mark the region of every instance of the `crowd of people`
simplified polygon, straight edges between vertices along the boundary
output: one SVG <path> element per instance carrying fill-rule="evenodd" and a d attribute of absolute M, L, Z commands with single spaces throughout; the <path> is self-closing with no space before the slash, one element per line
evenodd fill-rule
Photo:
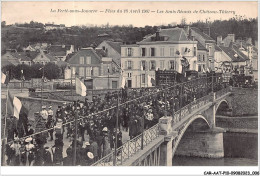
<path fill-rule="evenodd" d="M 38 115 L 40 120 L 44 125 L 43 129 L 37 129 L 33 130 L 31 125 L 26 124 L 24 136 L 29 136 L 21 139 L 21 135 L 18 135 L 14 127 L 9 129 L 8 142 L 6 149 L 7 161 L 7 165 L 34 165 L 38 166 L 63 165 L 67 166 L 76 165 L 80 165 L 84 166 L 92 164 L 110 153 L 115 147 L 119 148 L 123 143 L 123 138 L 122 131 L 128 133 L 131 139 L 142 133 L 142 131 L 151 127 L 156 124 L 161 117 L 165 115 L 170 115 L 184 106 L 195 100 L 208 94 L 211 90 L 212 86 L 205 81 L 191 82 L 171 87 L 132 89 L 131 90 L 126 88 L 121 91 L 112 93 L 108 92 L 104 98 L 97 96 L 90 102 L 85 98 L 85 102 L 79 101 L 75 101 L 71 103 L 64 103 L 63 106 L 59 106 L 55 114 L 50 106 L 48 108 L 44 105 Z M 64 153 L 64 138 L 68 138 L 71 143 Z M 54 146 L 47 146 L 47 140 L 54 141 Z M 222 84 L 216 82 L 213 88 L 221 88 Z M 45 130 L 45 132 L 33 135 L 41 130 Z M 78 119 L 75 127 L 75 116 Z M 77 134 L 74 133 L 77 128 Z M 74 152 L 76 149 L 76 157 Z"/>

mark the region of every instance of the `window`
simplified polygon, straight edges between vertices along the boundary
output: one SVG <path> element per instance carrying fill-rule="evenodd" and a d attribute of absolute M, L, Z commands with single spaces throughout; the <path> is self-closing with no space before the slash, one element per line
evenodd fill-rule
<path fill-rule="evenodd" d="M 212 51 L 212 47 L 210 45 L 209 47 L 209 55 L 211 56 Z"/>
<path fill-rule="evenodd" d="M 128 73 L 128 78 L 131 78 L 132 77 L 132 73 Z"/>
<path fill-rule="evenodd" d="M 151 56 L 155 56 L 155 48 L 151 48 Z"/>
<path fill-rule="evenodd" d="M 141 70 L 146 70 L 146 61 L 141 61 Z"/>
<path fill-rule="evenodd" d="M 102 48 L 105 52 L 106 49 L 104 45 Z"/>
<path fill-rule="evenodd" d="M 127 69 L 132 69 L 133 67 L 133 62 L 131 61 L 127 61 Z"/>
<path fill-rule="evenodd" d="M 202 71 L 201 66 L 202 65 L 198 65 L 198 72 L 201 72 Z"/>
<path fill-rule="evenodd" d="M 160 70 L 164 70 L 165 69 L 164 65 L 164 61 L 162 59 L 160 62 Z"/>
<path fill-rule="evenodd" d="M 204 63 L 205 61 L 205 55 L 203 55 L 202 60 Z"/>
<path fill-rule="evenodd" d="M 196 47 L 194 47 L 194 56 L 196 56 Z"/>
<path fill-rule="evenodd" d="M 132 56 L 132 48 L 127 48 L 127 56 Z"/>
<path fill-rule="evenodd" d="M 146 48 L 142 48 L 142 57 L 146 56 Z"/>
<path fill-rule="evenodd" d="M 43 58 L 43 55 L 41 55 L 41 58 Z"/>
<path fill-rule="evenodd" d="M 93 70 L 93 76 L 99 76 L 99 68 L 98 67 L 94 67 Z"/>
<path fill-rule="evenodd" d="M 202 66 L 204 73 L 206 71 L 206 67 L 204 63 Z"/>
<path fill-rule="evenodd" d="M 155 70 L 156 68 L 156 66 L 155 61 L 150 61 L 150 70 Z"/>
<path fill-rule="evenodd" d="M 89 56 L 87 56 L 86 60 L 86 64 L 91 64 L 91 57 Z"/>
<path fill-rule="evenodd" d="M 117 89 L 118 82 L 116 81 L 112 81 L 112 89 Z"/>
<path fill-rule="evenodd" d="M 28 62 L 28 65 L 31 66 L 31 62 Z"/>
<path fill-rule="evenodd" d="M 174 70 L 175 68 L 175 63 L 172 59 L 170 62 L 170 66 L 169 64 L 170 68 L 168 69 Z"/>
<path fill-rule="evenodd" d="M 79 59 L 79 63 L 82 64 L 84 64 L 84 56 L 81 56 Z"/>
<path fill-rule="evenodd" d="M 91 77 L 92 76 L 92 72 L 91 69 L 93 68 L 90 67 L 86 67 L 86 77 Z"/>
<path fill-rule="evenodd" d="M 83 77 L 84 75 L 84 67 L 79 67 L 79 76 Z"/>
<path fill-rule="evenodd" d="M 24 62 L 21 63 L 24 64 Z"/>
<path fill-rule="evenodd" d="M 145 74 L 142 74 L 141 78 L 142 76 L 142 84 L 145 84 Z"/>
<path fill-rule="evenodd" d="M 160 48 L 160 56 L 164 56 L 164 48 Z"/>
<path fill-rule="evenodd" d="M 198 55 L 198 60 L 200 63 L 201 59 L 201 55 Z"/>
<path fill-rule="evenodd" d="M 174 48 L 170 48 L 170 56 L 174 56 L 175 55 L 174 52 Z"/>

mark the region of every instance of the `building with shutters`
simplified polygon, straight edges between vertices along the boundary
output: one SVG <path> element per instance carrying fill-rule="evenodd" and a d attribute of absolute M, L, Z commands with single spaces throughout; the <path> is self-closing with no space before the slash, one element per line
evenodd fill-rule
<path fill-rule="evenodd" d="M 115 88 L 115 89 L 119 87 L 119 69 L 120 69 L 116 63 L 111 59 L 113 58 L 105 57 L 105 52 L 101 49 L 94 49 L 90 47 L 88 48 L 83 48 L 76 53 L 70 58 L 66 61 L 68 62 L 68 67 L 65 71 L 65 79 L 71 79 L 71 77 L 74 81 L 76 75 L 80 80 L 84 81 L 92 79 L 93 81 L 93 88 L 96 89 L 105 89 L 109 88 L 110 89 Z"/>
<path fill-rule="evenodd" d="M 169 29 L 162 29 L 158 31 L 154 34 L 144 38 L 144 39 L 136 44 L 130 45 L 121 45 L 121 62 L 122 76 L 121 80 L 125 80 L 127 86 L 135 88 L 142 87 L 146 87 L 150 86 L 151 79 L 155 79 L 155 70 L 174 70 L 182 74 L 186 70 L 193 70 L 198 71 L 197 58 L 197 41 L 190 39 L 182 28 L 171 28 Z"/>

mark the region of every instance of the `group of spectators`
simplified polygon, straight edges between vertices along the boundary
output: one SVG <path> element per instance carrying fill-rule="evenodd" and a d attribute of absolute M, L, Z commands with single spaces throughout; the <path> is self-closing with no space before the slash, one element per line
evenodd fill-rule
<path fill-rule="evenodd" d="M 97 96 L 90 102 L 85 98 L 85 102 L 79 101 L 75 101 L 71 103 L 64 103 L 63 106 L 59 106 L 55 114 L 53 112 L 51 107 L 42 106 L 42 111 L 38 113 L 39 119 L 44 125 L 45 132 L 35 135 L 32 134 L 41 130 L 35 128 L 35 132 L 30 125 L 26 125 L 26 132 L 24 136 L 33 135 L 23 140 L 16 138 L 17 134 L 13 131 L 9 135 L 9 141 L 6 148 L 7 161 L 7 165 L 34 165 L 38 166 L 63 165 L 68 166 L 75 165 L 90 165 L 107 155 L 116 147 L 122 146 L 123 142 L 122 131 L 127 132 L 131 139 L 142 133 L 142 131 L 151 127 L 156 124 L 161 117 L 165 115 L 171 115 L 182 107 L 197 99 L 207 95 L 211 90 L 211 86 L 205 81 L 201 82 L 192 82 L 175 86 L 170 88 L 160 87 L 152 88 L 130 89 L 126 88 L 119 92 L 107 93 L 104 98 Z M 64 138 L 68 138 L 71 143 L 64 153 Z M 47 146 L 47 140 L 53 140 L 55 135 L 54 146 Z M 222 85 L 219 83 L 214 85 L 214 88 L 221 88 Z M 77 117 L 77 127 L 75 124 L 75 117 Z M 77 137 L 75 141 L 75 134 L 77 128 Z M 76 158 L 74 153 L 76 146 Z"/>

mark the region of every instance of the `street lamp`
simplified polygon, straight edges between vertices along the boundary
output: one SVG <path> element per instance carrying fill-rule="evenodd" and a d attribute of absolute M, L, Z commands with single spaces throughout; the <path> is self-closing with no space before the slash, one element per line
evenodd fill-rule
<path fill-rule="evenodd" d="M 110 88 L 109 79 L 109 75 L 110 71 L 109 70 L 109 65 L 108 67 L 108 90 Z"/>

